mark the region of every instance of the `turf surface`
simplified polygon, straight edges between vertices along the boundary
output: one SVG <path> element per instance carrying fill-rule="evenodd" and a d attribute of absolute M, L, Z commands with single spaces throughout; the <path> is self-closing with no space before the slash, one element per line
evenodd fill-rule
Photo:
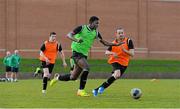
<path fill-rule="evenodd" d="M 126 73 L 162 73 L 179 73 L 180 71 L 180 61 L 178 60 L 131 60 L 128 68 L 126 71 Z M 95 60 L 89 59 L 91 60 L 88 60 L 90 67 L 91 74 L 92 73 L 108 73 L 112 71 L 112 67 L 107 62 L 107 60 Z M 25 73 L 30 72 L 34 72 L 36 67 L 41 65 L 40 61 L 37 59 L 22 59 L 20 63 L 20 72 Z M 68 63 L 68 67 L 63 69 L 61 60 L 58 59 L 55 65 L 53 72 L 56 72 L 69 73 L 69 69 L 70 63 L 69 65 L 69 60 L 65 61 Z M 5 73 L 5 66 L 4 68 L 2 61 L 2 57 L 0 60 L 0 74 Z"/>
<path fill-rule="evenodd" d="M 82 97 L 76 96 L 76 92 L 79 85 L 79 80 L 76 82 L 73 81 L 69 82 L 59 82 L 52 87 L 47 86 L 49 87 L 45 96 L 41 92 L 42 84 L 42 80 L 38 79 L 31 80 L 19 80 L 19 82 L 12 82 L 14 83 L 6 82 L 0 82 L 0 108 L 57 108 L 176 108 L 180 108 L 180 80 L 174 79 L 164 79 L 156 80 L 152 81 L 148 79 L 122 79 L 117 81 L 102 94 L 96 97 L 91 96 L 89 97 Z M 91 93 L 92 89 L 96 87 L 106 80 L 100 79 L 88 80 L 86 87 L 87 92 Z M 140 88 L 143 93 L 142 97 L 138 100 L 132 99 L 130 95 L 130 90 L 135 87 Z"/>

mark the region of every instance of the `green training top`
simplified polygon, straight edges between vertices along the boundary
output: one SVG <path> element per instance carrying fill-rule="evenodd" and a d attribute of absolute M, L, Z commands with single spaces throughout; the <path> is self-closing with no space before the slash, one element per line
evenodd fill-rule
<path fill-rule="evenodd" d="M 94 28 L 94 30 L 89 30 L 87 25 L 83 25 L 82 28 L 81 32 L 75 35 L 74 37 L 77 39 L 82 39 L 83 41 L 84 42 L 80 43 L 73 41 L 71 45 L 72 51 L 75 51 L 81 53 L 86 56 L 88 56 L 88 53 L 93 43 L 96 38 L 97 34 L 97 32 Z"/>
<path fill-rule="evenodd" d="M 19 67 L 20 60 L 20 56 L 16 54 L 13 54 L 12 57 L 11 62 L 11 66 L 17 68 Z"/>
<path fill-rule="evenodd" d="M 4 57 L 3 62 L 4 65 L 7 66 L 12 66 L 10 65 L 11 63 L 11 57 L 12 59 L 11 55 L 9 56 Z"/>

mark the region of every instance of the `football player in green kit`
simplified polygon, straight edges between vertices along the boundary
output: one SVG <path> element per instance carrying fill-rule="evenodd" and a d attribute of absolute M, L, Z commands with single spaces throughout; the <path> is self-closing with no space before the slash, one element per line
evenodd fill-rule
<path fill-rule="evenodd" d="M 77 92 L 77 95 L 85 97 L 90 96 L 84 89 L 86 84 L 87 79 L 89 72 L 89 65 L 87 61 L 88 54 L 90 49 L 92 46 L 95 39 L 98 39 L 103 45 L 108 46 L 117 46 L 123 43 L 115 44 L 111 43 L 104 40 L 101 36 L 97 29 L 99 24 L 99 18 L 95 16 L 91 16 L 89 20 L 89 24 L 87 25 L 82 25 L 77 27 L 71 32 L 67 34 L 67 38 L 68 38 L 73 41 L 72 42 L 71 46 L 72 50 L 72 59 L 74 60 L 75 64 L 73 71 L 69 74 L 62 75 L 56 74 L 54 78 L 50 83 L 50 86 L 54 85 L 58 80 L 63 81 L 76 80 L 79 76 L 81 73 L 80 82 L 80 86 Z"/>

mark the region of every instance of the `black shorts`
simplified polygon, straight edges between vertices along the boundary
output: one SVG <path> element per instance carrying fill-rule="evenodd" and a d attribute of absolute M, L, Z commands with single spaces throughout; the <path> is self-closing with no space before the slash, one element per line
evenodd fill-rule
<path fill-rule="evenodd" d="M 19 72 L 19 68 L 13 67 L 12 68 L 12 72 L 16 73 Z"/>
<path fill-rule="evenodd" d="M 48 68 L 49 70 L 50 75 L 51 74 L 53 70 L 54 66 L 54 64 L 51 64 L 51 63 L 47 65 L 45 61 L 42 61 L 42 68 Z"/>
<path fill-rule="evenodd" d="M 128 66 L 122 66 L 121 64 L 117 63 L 113 63 L 111 64 L 113 68 L 112 74 L 113 73 L 114 73 L 115 70 L 120 70 L 121 71 L 121 75 L 123 75 L 127 67 Z"/>
<path fill-rule="evenodd" d="M 81 53 L 79 53 L 75 51 L 73 51 L 72 58 L 74 61 L 76 65 L 78 61 L 78 60 L 82 58 L 88 59 L 87 58 L 87 56 L 86 56 Z"/>
<path fill-rule="evenodd" d="M 6 66 L 6 72 L 11 72 L 11 67 L 10 66 Z"/>

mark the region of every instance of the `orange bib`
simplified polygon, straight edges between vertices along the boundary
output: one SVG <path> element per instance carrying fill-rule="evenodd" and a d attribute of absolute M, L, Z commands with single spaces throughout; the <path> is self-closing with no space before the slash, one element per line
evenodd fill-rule
<path fill-rule="evenodd" d="M 128 38 L 124 37 L 126 38 L 122 41 L 125 43 L 119 46 L 112 46 L 112 48 L 111 52 L 114 52 L 119 56 L 116 58 L 112 55 L 109 56 L 108 63 L 111 64 L 116 62 L 124 66 L 128 66 L 130 57 L 127 53 L 123 52 L 122 48 L 120 47 L 123 46 L 126 50 L 130 50 L 128 48 L 128 43 L 127 42 Z M 112 42 L 117 44 L 118 42 L 115 40 Z"/>
<path fill-rule="evenodd" d="M 58 48 L 57 50 L 58 43 L 56 42 L 52 42 L 46 41 L 44 42 L 45 46 L 45 51 L 43 52 L 45 56 L 49 59 L 50 63 L 54 64 L 57 57 Z M 45 61 L 44 57 L 40 56 L 40 60 L 43 61 Z"/>

